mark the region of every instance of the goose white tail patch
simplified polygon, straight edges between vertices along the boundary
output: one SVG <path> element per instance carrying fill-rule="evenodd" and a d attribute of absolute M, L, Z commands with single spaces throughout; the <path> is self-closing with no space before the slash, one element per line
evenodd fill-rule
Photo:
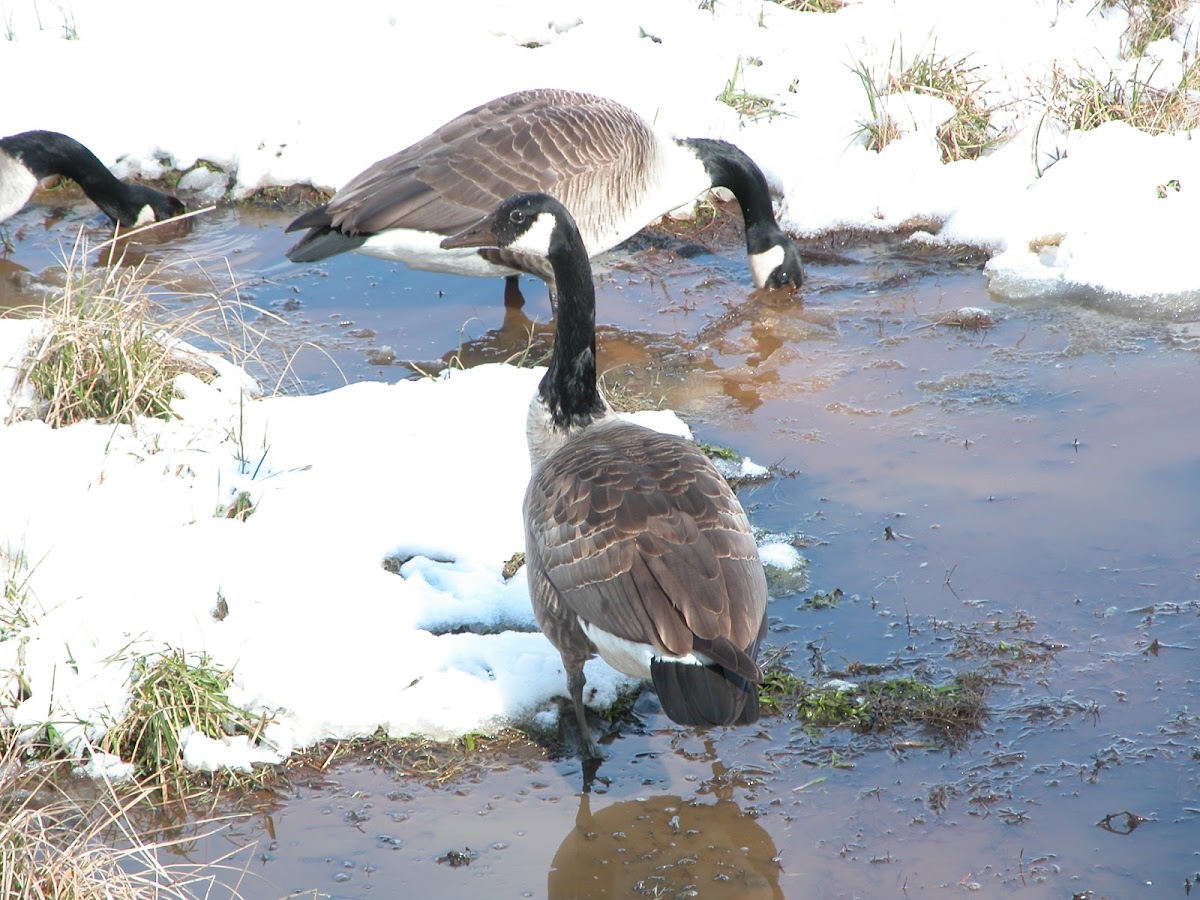
<path fill-rule="evenodd" d="M 693 653 L 682 657 L 676 657 L 656 652 L 650 645 L 636 642 L 621 638 L 579 618 L 579 622 L 588 638 L 596 647 L 599 654 L 610 666 L 631 677 L 648 680 L 652 677 L 650 667 L 652 659 L 666 660 L 680 664 L 703 665 L 711 663 L 709 659 Z"/>
<path fill-rule="evenodd" d="M 769 277 L 785 261 L 785 252 L 782 246 L 776 245 L 769 249 L 749 256 L 749 263 L 753 280 L 757 288 L 761 288 L 766 285 Z"/>

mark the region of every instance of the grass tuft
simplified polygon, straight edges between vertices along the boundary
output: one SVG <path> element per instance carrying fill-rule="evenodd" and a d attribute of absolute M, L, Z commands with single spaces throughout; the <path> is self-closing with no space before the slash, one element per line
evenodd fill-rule
<path fill-rule="evenodd" d="M 215 513 L 216 517 L 233 519 L 243 522 L 247 520 L 255 511 L 252 495 L 247 491 L 238 491 L 230 503 L 218 506 Z"/>
<path fill-rule="evenodd" d="M 998 107 L 988 101 L 984 93 L 984 80 L 976 67 L 969 65 L 966 57 L 955 59 L 930 52 L 905 65 L 901 57 L 895 71 L 891 65 L 886 76 L 877 75 L 864 61 L 850 67 L 862 84 L 868 105 L 868 117 L 860 122 L 857 134 L 864 136 L 867 149 L 879 151 L 902 135 L 888 113 L 886 100 L 888 95 L 909 92 L 939 97 L 955 108 L 952 117 L 937 128 L 936 138 L 945 162 L 977 158 L 1002 140 L 1004 135 L 991 126 L 991 117 Z"/>
<path fill-rule="evenodd" d="M 0 577 L 3 581 L 3 589 L 0 593 L 0 642 L 9 640 L 28 628 L 33 623 L 28 608 L 30 597 L 29 580 L 31 568 L 24 552 L 10 548 L 0 547 Z"/>
<path fill-rule="evenodd" d="M 859 121 L 857 135 L 865 137 L 865 144 L 868 150 L 879 152 L 890 143 L 900 137 L 900 132 L 887 113 L 886 99 L 887 91 L 886 83 L 882 85 L 872 70 L 864 61 L 858 61 L 850 68 L 859 79 L 864 91 L 868 106 L 868 118 Z"/>
<path fill-rule="evenodd" d="M 40 417 L 54 428 L 90 419 L 106 422 L 133 424 L 138 416 L 169 417 L 175 378 L 186 371 L 203 377 L 212 373 L 196 356 L 176 349 L 182 335 L 192 332 L 187 318 L 165 329 L 154 320 L 156 286 L 161 280 L 162 268 L 143 264 L 93 269 L 86 266 L 86 249 L 77 246 L 66 266 L 66 280 L 57 300 L 43 311 L 48 325 L 32 351 L 22 380 L 32 387 L 41 404 Z"/>
<path fill-rule="evenodd" d="M 183 650 L 172 650 L 155 657 L 138 658 L 134 664 L 131 702 L 123 718 L 107 732 L 100 745 L 101 749 L 131 762 L 138 776 L 153 784 L 165 799 L 184 793 L 188 778 L 183 759 L 183 732 L 190 728 L 212 739 L 244 735 L 254 744 L 260 737 L 267 719 L 254 717 L 230 702 L 227 693 L 234 673 L 220 668 L 204 653 L 188 656 Z"/>
<path fill-rule="evenodd" d="M 951 119 L 937 128 L 937 139 L 945 162 L 976 158 L 999 141 L 1000 135 L 990 126 L 990 116 L 995 109 L 985 101 L 982 91 L 983 80 L 978 73 L 977 67 L 969 66 L 965 57 L 954 61 L 947 57 L 930 54 L 915 60 L 898 76 L 894 90 L 910 90 L 939 97 L 954 106 L 955 112 Z"/>
<path fill-rule="evenodd" d="M 1129 79 L 1123 80 L 1111 72 L 1104 78 L 1090 72 L 1070 74 L 1058 67 L 1053 70 L 1047 98 L 1048 114 L 1073 130 L 1090 130 L 1111 121 L 1120 121 L 1151 134 L 1183 132 L 1200 128 L 1200 58 L 1196 58 L 1183 73 L 1178 84 L 1169 90 L 1151 87 L 1147 79 L 1136 71 Z"/>
<path fill-rule="evenodd" d="M 11 315 L 40 318 L 43 323 L 26 358 L 12 397 L 33 393 L 34 405 L 15 403 L 9 420 L 36 416 L 56 428 L 91 419 L 102 422 L 135 425 L 139 416 L 170 418 L 176 378 L 186 373 L 211 381 L 217 373 L 215 359 L 196 348 L 208 348 L 258 377 L 277 378 L 275 392 L 289 375 L 290 359 L 281 364 L 265 359 L 264 348 L 271 350 L 267 336 L 247 322 L 247 313 L 270 320 L 274 315 L 242 301 L 231 270 L 224 285 L 201 268 L 198 272 L 145 256 L 130 264 L 125 255 L 137 254 L 129 240 L 144 230 L 180 223 L 179 218 L 121 234 L 93 249 L 80 234 L 57 276 L 60 286 L 53 290 L 42 307 L 11 310 Z M 104 264 L 89 267 L 88 258 L 97 252 Z"/>
<path fill-rule="evenodd" d="M 740 117 L 751 121 L 783 114 L 780 110 L 774 109 L 774 101 L 768 97 L 752 93 L 746 90 L 744 84 L 745 65 L 761 65 L 761 61 L 739 57 L 735 63 L 734 71 L 721 92 L 714 98 L 738 112 Z"/>
<path fill-rule="evenodd" d="M 1101 7 L 1107 9 L 1121 9 L 1128 15 L 1129 21 L 1124 34 L 1124 51 L 1127 58 L 1135 58 L 1143 55 L 1147 46 L 1157 40 L 1171 37 L 1182 13 L 1188 4 L 1185 0 L 1102 0 Z"/>

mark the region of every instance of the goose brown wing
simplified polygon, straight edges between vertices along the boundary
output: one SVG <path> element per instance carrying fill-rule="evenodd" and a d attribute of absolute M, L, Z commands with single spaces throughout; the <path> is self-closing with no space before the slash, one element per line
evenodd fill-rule
<path fill-rule="evenodd" d="M 595 428 L 555 453 L 539 470 L 529 487 L 526 504 L 529 541 L 537 541 L 537 555 L 563 604 L 575 614 L 626 640 L 646 643 L 672 655 L 685 655 L 695 648 L 720 658 L 715 661 L 757 682 L 759 669 L 744 652 L 758 637 L 766 608 L 765 578 L 746 516 L 729 486 L 706 457 L 689 442 L 625 423 Z"/>
<path fill-rule="evenodd" d="M 563 196 L 564 185 L 580 178 L 590 184 L 629 170 L 632 151 L 630 134 L 640 135 L 643 143 L 650 140 L 645 124 L 630 110 L 605 98 L 569 91 L 542 89 L 506 95 L 462 114 L 412 146 L 370 166 L 341 189 L 326 208 L 332 226 L 345 234 L 376 233 L 391 228 L 410 228 L 449 234 L 467 227 L 492 210 L 502 200 L 518 192 L 540 191 L 555 195 L 570 208 L 578 197 Z"/>

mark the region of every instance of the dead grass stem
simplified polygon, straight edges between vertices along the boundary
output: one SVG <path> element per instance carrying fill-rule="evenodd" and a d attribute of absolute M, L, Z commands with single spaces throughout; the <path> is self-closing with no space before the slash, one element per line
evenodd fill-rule
<path fill-rule="evenodd" d="M 237 890 L 247 874 L 244 865 L 233 864 L 234 853 L 206 866 L 188 863 L 163 863 L 163 854 L 182 841 L 178 840 L 146 840 L 130 822 L 129 812 L 147 799 L 149 788 L 118 796 L 107 783 L 96 799 L 79 800 L 64 788 L 64 763 L 25 763 L 24 746 L 10 740 L 0 758 L 0 896 L 8 900 L 196 900 L 210 895 L 220 878 L 223 896 L 241 897 Z"/>

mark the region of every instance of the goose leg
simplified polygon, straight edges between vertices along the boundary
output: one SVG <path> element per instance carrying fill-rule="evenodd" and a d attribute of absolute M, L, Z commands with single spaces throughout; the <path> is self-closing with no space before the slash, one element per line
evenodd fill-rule
<path fill-rule="evenodd" d="M 586 759 L 598 760 L 604 758 L 591 735 L 590 728 L 587 721 L 583 697 L 583 689 L 586 683 L 586 678 L 581 668 L 568 674 L 568 686 L 574 708 L 580 738 L 581 750 Z"/>

